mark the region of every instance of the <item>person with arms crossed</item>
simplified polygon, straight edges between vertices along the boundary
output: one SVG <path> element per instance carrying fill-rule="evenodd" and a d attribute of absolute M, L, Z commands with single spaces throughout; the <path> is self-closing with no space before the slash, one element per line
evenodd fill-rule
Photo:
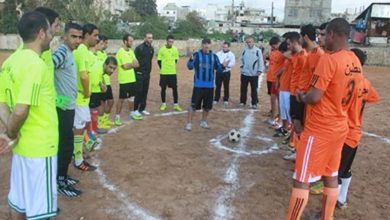
<path fill-rule="evenodd" d="M 231 72 L 232 68 L 234 67 L 236 62 L 235 60 L 235 56 L 230 50 L 230 43 L 228 42 L 224 42 L 222 46 L 222 50 L 221 50 L 216 54 L 218 57 L 221 63 L 226 67 L 224 71 L 220 73 L 217 72 L 216 77 L 216 87 L 215 92 L 214 103 L 212 104 L 217 104 L 219 101 L 221 94 L 221 88 L 223 84 L 224 90 L 224 97 L 223 99 L 225 108 L 226 107 L 228 107 L 229 103 L 229 92 Z"/>

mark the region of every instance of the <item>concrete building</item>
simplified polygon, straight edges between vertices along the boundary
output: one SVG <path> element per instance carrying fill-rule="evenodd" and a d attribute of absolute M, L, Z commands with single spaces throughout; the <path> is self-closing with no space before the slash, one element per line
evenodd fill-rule
<path fill-rule="evenodd" d="M 111 12 L 113 14 L 121 15 L 123 12 L 130 8 L 130 2 L 133 0 L 95 0 L 96 4 L 100 4 L 103 8 L 104 9 Z"/>
<path fill-rule="evenodd" d="M 284 26 L 300 26 L 303 24 L 308 24 L 310 23 L 315 25 L 319 25 L 324 22 L 329 21 L 331 17 L 331 8 L 332 0 L 285 0 L 285 9 Z"/>
<path fill-rule="evenodd" d="M 167 18 L 171 23 L 175 23 L 178 20 L 184 20 L 189 12 L 190 12 L 189 6 L 184 6 L 180 7 L 175 4 L 177 3 L 168 3 L 162 10 L 160 13 L 160 15 Z"/>

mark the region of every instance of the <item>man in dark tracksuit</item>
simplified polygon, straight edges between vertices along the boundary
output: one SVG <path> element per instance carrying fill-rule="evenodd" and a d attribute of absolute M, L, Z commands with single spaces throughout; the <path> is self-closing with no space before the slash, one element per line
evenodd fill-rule
<path fill-rule="evenodd" d="M 150 115 L 150 112 L 145 111 L 148 92 L 149 88 L 151 68 L 152 68 L 152 61 L 154 53 L 154 49 L 152 46 L 153 37 L 152 33 L 146 33 L 144 39 L 143 43 L 136 47 L 135 52 L 136 57 L 140 65 L 139 67 L 135 69 L 136 75 L 136 79 L 138 86 L 138 91 L 135 97 L 134 111 L 139 111 L 139 113 L 146 115 Z"/>
<path fill-rule="evenodd" d="M 259 76 L 264 70 L 264 63 L 263 58 L 262 51 L 254 45 L 254 41 L 253 37 L 248 37 L 246 40 L 247 47 L 243 52 L 241 56 L 241 64 L 240 68 L 241 72 L 241 86 L 240 91 L 241 89 L 240 100 L 240 106 L 245 106 L 247 98 L 247 89 L 249 83 L 251 86 L 251 108 L 257 108 L 258 100 L 258 96 L 257 92 Z"/>

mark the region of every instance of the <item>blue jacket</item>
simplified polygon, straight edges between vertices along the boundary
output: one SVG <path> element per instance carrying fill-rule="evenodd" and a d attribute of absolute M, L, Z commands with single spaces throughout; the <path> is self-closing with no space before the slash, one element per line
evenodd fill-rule
<path fill-rule="evenodd" d="M 194 82 L 194 87 L 197 88 L 214 88 L 215 71 L 219 72 L 223 72 L 223 67 L 218 58 L 216 54 L 215 54 L 211 51 L 207 54 L 206 54 L 202 52 L 204 51 L 200 50 L 196 52 L 195 52 L 190 59 L 187 64 L 188 69 L 191 70 L 195 69 Z"/>

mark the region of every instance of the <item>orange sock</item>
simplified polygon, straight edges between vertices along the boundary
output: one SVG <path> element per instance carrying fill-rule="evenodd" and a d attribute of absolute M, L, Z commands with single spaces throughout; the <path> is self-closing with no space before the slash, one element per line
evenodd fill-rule
<path fill-rule="evenodd" d="M 293 188 L 292 193 L 290 198 L 289 207 L 288 211 L 287 220 L 299 220 L 307 204 L 309 196 L 309 190 L 307 189 L 303 189 Z"/>
<path fill-rule="evenodd" d="M 332 188 L 324 187 L 323 193 L 322 208 L 321 220 L 331 220 L 333 217 L 334 211 L 336 204 L 338 198 L 339 188 Z"/>

